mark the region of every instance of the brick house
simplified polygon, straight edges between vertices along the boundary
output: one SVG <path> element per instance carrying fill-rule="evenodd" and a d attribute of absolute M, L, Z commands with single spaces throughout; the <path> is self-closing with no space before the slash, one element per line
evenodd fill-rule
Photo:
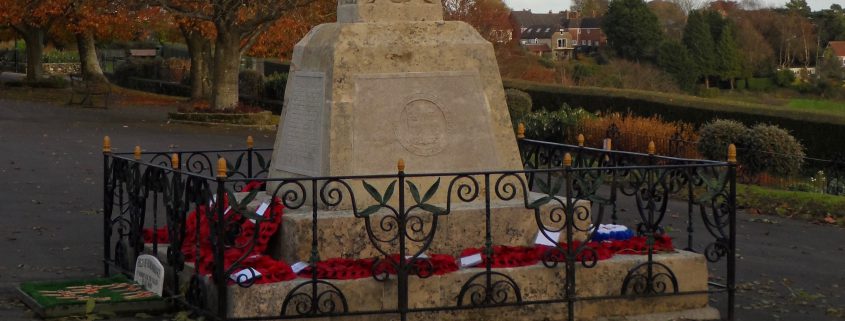
<path fill-rule="evenodd" d="M 564 11 L 556 13 L 534 13 L 528 10 L 512 11 L 512 19 L 516 27 L 514 35 L 521 45 L 531 52 L 542 55 L 562 59 L 571 58 L 575 52 L 592 52 L 607 44 L 607 39 L 600 27 L 602 18 L 581 18 L 577 12 Z"/>
<path fill-rule="evenodd" d="M 831 41 L 828 43 L 828 47 L 832 49 L 834 55 L 838 57 L 844 66 L 845 66 L 845 41 Z"/>

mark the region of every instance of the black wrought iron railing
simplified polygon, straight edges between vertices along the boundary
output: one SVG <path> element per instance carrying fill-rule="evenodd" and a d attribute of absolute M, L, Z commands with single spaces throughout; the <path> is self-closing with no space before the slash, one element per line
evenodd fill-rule
<path fill-rule="evenodd" d="M 132 273 L 132 261 L 142 253 L 158 255 L 168 269 L 166 296 L 212 319 L 260 320 L 372 314 L 395 314 L 405 321 L 410 314 L 485 308 L 559 304 L 566 311 L 561 319 L 574 320 L 579 313 L 579 303 L 636 298 L 657 299 L 669 296 L 724 295 L 722 312 L 728 320 L 734 320 L 736 224 L 736 168 L 734 162 L 695 160 L 518 139 L 524 170 L 418 174 L 406 172 L 401 160 L 395 173 L 380 175 L 291 178 L 268 178 L 270 150 L 252 148 L 212 151 L 183 151 L 112 153 L 109 140 L 104 145 L 104 273 Z M 288 290 L 262 300 L 272 300 L 272 313 L 233 312 L 232 285 L 249 288 L 262 280 L 250 263 L 258 249 L 267 245 L 261 234 L 266 223 L 273 223 L 282 212 L 299 214 L 306 222 L 299 248 L 307 267 L 283 282 L 292 282 Z M 367 269 L 365 276 L 392 289 L 377 296 L 348 295 L 350 281 L 322 272 L 331 248 L 349 246 L 338 237 L 325 237 L 328 213 L 346 212 L 344 229 L 354 229 L 356 253 L 371 253 L 368 257 L 353 258 Z M 508 242 L 503 236 L 517 228 L 494 208 L 505 202 L 527 213 L 526 220 L 546 246 L 518 248 L 534 256 L 527 265 L 560 273 L 544 285 L 551 292 L 538 294 L 515 269 L 504 269 L 497 265 Z M 601 281 L 610 284 L 608 291 L 593 291 L 585 276 L 594 268 L 608 263 L 606 250 L 598 239 L 598 228 L 607 223 L 630 225 L 642 242 L 634 251 L 639 256 L 619 279 Z M 676 273 L 664 257 L 677 251 L 665 248 L 670 236 L 688 253 L 704 256 L 711 277 L 699 287 L 683 283 L 691 278 Z M 419 293 L 434 275 L 448 272 L 461 274 L 459 285 L 440 286 L 429 295 L 442 295 L 442 300 L 420 302 Z M 478 237 L 464 237 L 462 245 L 443 237 L 458 215 L 469 218 L 461 226 L 475 225 Z M 454 271 L 461 248 L 474 248 L 483 262 L 474 268 Z M 266 196 L 270 215 L 255 215 L 249 203 Z M 438 251 L 453 255 L 451 263 L 436 261 L 431 253 Z M 457 214 L 465 207 L 479 208 L 479 215 Z"/>

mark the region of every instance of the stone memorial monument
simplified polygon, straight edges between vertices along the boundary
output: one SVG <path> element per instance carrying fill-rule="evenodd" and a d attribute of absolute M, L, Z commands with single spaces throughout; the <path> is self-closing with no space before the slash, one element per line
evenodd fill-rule
<path fill-rule="evenodd" d="M 338 9 L 338 22 L 320 25 L 313 29 L 296 45 L 272 162 L 271 177 L 314 177 L 395 173 L 397 159 L 404 159 L 411 173 L 507 170 L 522 169 L 493 47 L 472 27 L 464 22 L 443 21 L 443 10 L 439 0 L 341 0 Z"/>
<path fill-rule="evenodd" d="M 396 174 L 397 160 L 403 159 L 409 173 L 442 173 L 517 170 L 523 169 L 493 48 L 474 28 L 464 22 L 444 21 L 441 0 L 339 0 L 337 22 L 316 26 L 295 46 L 282 114 L 273 153 L 269 178 L 296 178 Z M 302 207 L 285 209 L 279 237 L 271 240 L 270 254 L 287 262 L 307 261 L 312 254 L 319 253 L 320 258 L 372 258 L 381 256 L 368 238 L 366 220 L 389 214 L 383 210 L 363 218 L 355 217 L 349 203 L 325 206 L 315 215 L 310 200 Z M 483 246 L 487 232 L 496 245 L 533 246 L 540 228 L 533 209 L 527 209 L 523 199 L 482 201 L 475 202 L 453 202 L 449 213 L 439 218 L 429 251 L 459 257 L 463 248 Z M 410 277 L 408 305 L 412 308 L 427 308 L 454 305 L 461 287 L 480 270 L 471 268 L 426 279 Z M 277 314 L 284 309 L 282 302 L 265 298 L 284 298 L 302 282 L 297 280 L 229 290 L 230 317 L 248 317 Z M 350 311 L 374 311 L 397 308 L 395 280 L 381 282 L 368 278 L 331 282 L 347 295 Z M 563 269 L 550 269 L 541 264 L 506 270 L 521 285 L 525 300 L 559 299 L 563 294 L 559 285 L 564 276 Z M 614 310 L 605 305 L 585 303 L 578 307 L 585 318 L 630 313 L 636 314 L 707 307 L 707 295 L 694 295 L 653 305 L 634 300 L 616 301 Z M 630 267 L 639 264 L 636 257 L 619 258 L 579 274 L 579 281 L 593 285 L 579 288 L 579 295 L 606 296 L 618 293 L 618 286 Z M 540 319 L 563 320 L 565 305 L 542 305 L 527 309 L 459 311 L 446 315 L 453 320 Z M 703 256 L 680 252 L 662 260 L 682 276 L 683 291 L 707 290 L 707 273 Z M 359 211 L 366 206 L 368 192 L 361 183 L 350 179 L 349 185 Z M 581 201 L 575 224 L 583 232 L 590 223 L 590 202 Z M 255 206 L 273 195 L 283 197 L 271 183 L 266 192 L 251 202 Z M 443 187 L 430 203 L 443 205 L 449 192 Z M 413 183 L 426 190 L 434 182 L 412 177 Z M 382 192 L 390 181 L 368 181 Z M 399 253 L 395 244 L 378 248 L 386 253 Z M 410 254 L 419 249 L 422 241 L 404 246 Z M 418 319 L 441 319 L 442 314 L 422 314 Z M 485 232 L 487 212 L 493 225 Z M 583 241 L 584 232 L 572 236 Z M 479 189 L 494 188 L 480 184 Z M 549 208 L 538 209 L 545 215 Z"/>

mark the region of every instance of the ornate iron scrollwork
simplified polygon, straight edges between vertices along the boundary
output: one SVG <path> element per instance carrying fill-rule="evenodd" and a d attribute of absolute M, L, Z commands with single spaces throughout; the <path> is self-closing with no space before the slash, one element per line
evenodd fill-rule
<path fill-rule="evenodd" d="M 679 293 L 677 278 L 672 270 L 667 266 L 659 262 L 648 261 L 637 266 L 629 270 L 623 282 L 621 293 L 624 295 L 654 295 L 672 293 Z"/>
<path fill-rule="evenodd" d="M 298 285 L 289 292 L 283 301 L 280 316 L 284 317 L 289 316 L 313 316 L 331 314 L 341 314 L 349 311 L 347 301 L 341 290 L 332 284 L 321 280 L 309 280 Z"/>
<path fill-rule="evenodd" d="M 457 305 L 460 307 L 465 306 L 472 306 L 476 307 L 501 305 L 507 303 L 522 303 L 522 296 L 520 288 L 512 278 L 502 273 L 496 272 L 483 272 L 477 274 L 464 283 L 459 293 Z"/>

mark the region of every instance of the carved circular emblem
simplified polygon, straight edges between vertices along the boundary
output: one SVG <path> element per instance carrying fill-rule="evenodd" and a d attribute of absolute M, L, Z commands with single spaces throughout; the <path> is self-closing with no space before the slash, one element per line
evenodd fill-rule
<path fill-rule="evenodd" d="M 429 156 L 438 154 L 445 148 L 447 133 L 447 121 L 446 116 L 442 108 L 432 99 L 425 97 L 412 97 L 405 105 L 399 117 L 399 121 L 395 129 L 397 138 L 402 146 L 411 153 L 421 156 Z"/>

